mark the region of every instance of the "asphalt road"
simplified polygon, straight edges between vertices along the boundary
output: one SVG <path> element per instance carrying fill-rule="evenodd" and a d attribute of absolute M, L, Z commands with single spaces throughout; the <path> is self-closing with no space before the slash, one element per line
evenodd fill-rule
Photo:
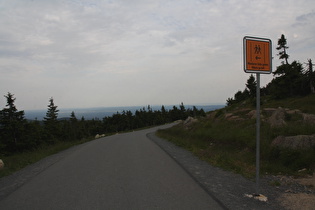
<path fill-rule="evenodd" d="M 146 130 L 114 135 L 96 140 L 77 147 L 71 150 L 56 162 L 30 178 L 0 199 L 0 209 L 67 209 L 179 209 L 225 209 L 222 205 L 215 200 L 178 164 L 158 146 L 145 135 L 152 132 L 158 128 L 151 128 Z"/>

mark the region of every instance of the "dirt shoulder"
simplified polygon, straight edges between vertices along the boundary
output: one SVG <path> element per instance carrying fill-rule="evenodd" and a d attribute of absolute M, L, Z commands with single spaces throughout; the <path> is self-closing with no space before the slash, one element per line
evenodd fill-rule
<path fill-rule="evenodd" d="M 299 209 L 308 210 L 313 210 L 315 205 L 315 195 L 313 194 L 297 193 L 299 194 L 284 194 L 280 196 L 278 200 L 285 209 L 292 210 L 301 210 Z"/>
<path fill-rule="evenodd" d="M 286 209 L 291 210 L 299 210 L 301 209 L 310 210 L 314 209 L 315 203 L 315 176 L 313 173 L 313 176 L 309 176 L 304 178 L 300 178 L 292 180 L 292 185 L 300 185 L 304 187 L 304 190 L 297 191 L 291 190 L 289 189 L 280 196 L 278 200 L 280 204 L 286 208 Z"/>

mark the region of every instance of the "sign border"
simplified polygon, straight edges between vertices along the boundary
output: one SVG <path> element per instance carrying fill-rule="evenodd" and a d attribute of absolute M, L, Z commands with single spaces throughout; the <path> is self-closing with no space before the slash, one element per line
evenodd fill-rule
<path fill-rule="evenodd" d="M 253 37 L 249 36 L 245 36 L 243 39 L 243 55 L 244 71 L 247 73 L 255 73 L 270 74 L 272 71 L 272 41 L 269 39 L 265 38 Z M 268 71 L 256 70 L 249 70 L 246 68 L 247 58 L 246 44 L 246 40 L 259 41 L 267 42 L 270 43 L 269 46 L 270 65 L 270 69 Z"/>

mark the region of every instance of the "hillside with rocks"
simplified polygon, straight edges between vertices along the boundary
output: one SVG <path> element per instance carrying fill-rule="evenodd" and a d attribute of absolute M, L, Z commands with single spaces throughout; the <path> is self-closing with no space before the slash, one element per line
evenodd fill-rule
<path fill-rule="evenodd" d="M 293 121 L 302 125 L 311 126 L 315 126 L 315 115 L 313 114 L 304 113 L 298 109 L 293 110 L 286 108 L 279 107 L 277 108 L 265 108 L 261 110 L 261 121 L 269 124 L 273 128 L 285 126 L 289 124 Z M 301 135 L 287 136 L 282 135 L 276 137 L 272 142 L 272 146 L 277 146 L 282 148 L 299 149 L 307 149 L 311 148 L 315 146 L 315 134 L 307 135 L 299 134 Z M 248 109 L 240 109 L 233 112 L 228 112 L 224 114 L 224 119 L 228 121 L 234 122 L 238 122 L 243 121 L 250 119 L 256 119 L 257 113 L 256 115 L 256 110 Z M 217 113 L 215 112 L 211 114 L 210 113 L 209 118 L 211 118 Z"/>
<path fill-rule="evenodd" d="M 314 174 L 315 166 L 315 108 L 315 96 L 311 95 L 305 97 L 293 98 L 282 100 L 267 100 L 263 98 L 263 104 L 260 111 L 261 129 L 261 172 L 262 182 L 274 187 L 281 195 L 278 199 L 280 203 L 288 209 L 312 209 L 315 204 L 315 178 Z M 198 118 L 190 117 L 180 123 L 176 126 L 165 131 L 160 131 L 159 135 L 165 138 L 179 146 L 183 147 L 192 152 L 201 159 L 206 161 L 212 165 L 240 174 L 252 180 L 255 174 L 255 157 L 256 119 L 257 113 L 252 101 L 249 100 L 207 113 L 205 117 Z"/>

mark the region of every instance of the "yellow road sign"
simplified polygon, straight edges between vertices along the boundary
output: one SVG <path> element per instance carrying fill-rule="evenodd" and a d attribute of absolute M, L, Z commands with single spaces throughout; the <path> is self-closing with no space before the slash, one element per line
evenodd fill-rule
<path fill-rule="evenodd" d="M 245 36 L 243 40 L 244 60 L 244 71 L 247 73 L 267 73 L 267 74 L 272 72 L 272 44 L 270 39 L 268 39 L 252 37 Z"/>

